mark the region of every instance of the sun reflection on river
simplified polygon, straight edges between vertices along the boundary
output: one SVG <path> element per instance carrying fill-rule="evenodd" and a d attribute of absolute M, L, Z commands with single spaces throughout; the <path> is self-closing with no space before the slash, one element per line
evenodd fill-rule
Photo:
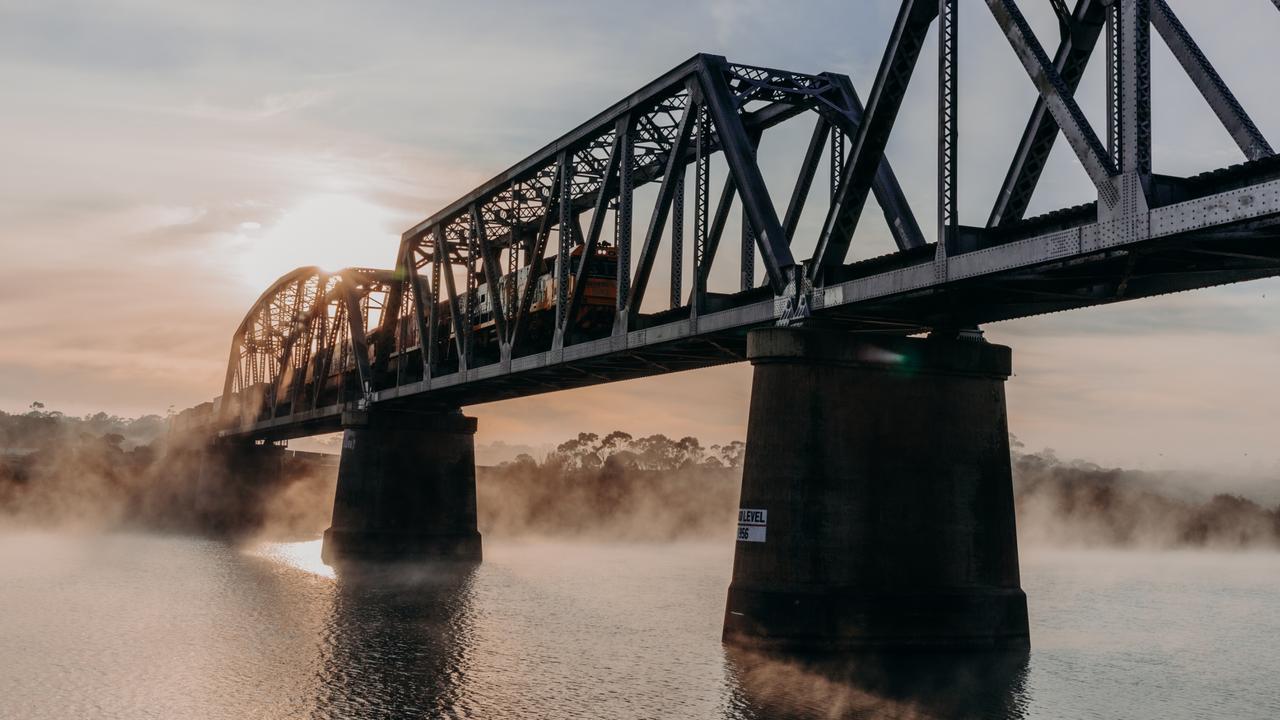
<path fill-rule="evenodd" d="M 251 554 L 273 560 L 294 568 L 322 577 L 332 579 L 336 577 L 334 570 L 321 560 L 322 539 L 309 541 L 280 543 L 265 543 L 252 549 Z"/>

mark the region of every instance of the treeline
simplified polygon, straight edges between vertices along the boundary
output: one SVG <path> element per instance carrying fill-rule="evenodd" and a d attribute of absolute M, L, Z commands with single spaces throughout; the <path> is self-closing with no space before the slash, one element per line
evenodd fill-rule
<path fill-rule="evenodd" d="M 604 436 L 586 432 L 561 444 L 540 463 L 527 455 L 479 473 L 478 494 L 482 530 L 502 535 L 523 533 L 608 535 L 628 539 L 661 539 L 700 536 L 725 537 L 732 525 L 737 505 L 744 446 L 742 442 L 704 448 L 695 437 L 672 439 L 659 435 L 637 438 L 617 430 Z M 1226 493 L 1179 494 L 1171 473 L 1136 471 L 1058 459 L 1052 451 L 1026 452 L 1014 438 L 1011 459 L 1019 536 L 1029 546 L 1169 549 L 1180 548 L 1280 548 L 1280 505 L 1269 507 L 1239 495 Z"/>
<path fill-rule="evenodd" d="M 744 441 L 733 441 L 724 445 L 712 445 L 705 449 L 697 437 L 687 436 L 674 441 L 661 433 L 637 438 L 626 432 L 616 430 L 602 437 L 595 433 L 579 433 L 577 437 L 561 443 L 544 462 L 569 470 L 592 470 L 602 468 L 607 462 L 637 470 L 668 471 L 696 467 L 719 468 L 741 468 L 746 447 Z M 516 464 L 527 464 L 535 461 L 528 454 L 521 454 L 515 460 Z"/>
<path fill-rule="evenodd" d="M 331 507 L 336 466 L 280 453 L 279 472 L 241 477 L 217 467 L 216 454 L 210 466 L 207 433 L 174 431 L 168 418 L 152 415 L 131 419 L 100 413 L 78 417 L 48 410 L 34 402 L 26 414 L 0 413 L 0 528 L 7 524 L 28 527 L 93 530 L 132 528 L 244 538 L 271 528 L 279 537 L 302 538 L 322 529 Z"/>
<path fill-rule="evenodd" d="M 42 402 L 32 402 L 27 413 L 11 414 L 0 410 L 0 449 L 12 455 L 33 451 L 78 440 L 83 436 L 87 439 L 98 438 L 126 450 L 152 443 L 167 432 L 168 424 L 166 418 L 153 414 L 135 418 L 125 418 L 101 412 L 79 416 L 67 415 L 57 410 L 47 410 Z"/>
<path fill-rule="evenodd" d="M 42 402 L 32 402 L 27 413 L 13 414 L 0 411 L 0 515 L 37 525 L 57 525 L 85 518 L 118 518 L 128 514 L 135 501 L 134 479 L 146 473 L 156 460 L 150 444 L 165 431 L 165 419 L 153 415 L 131 419 L 100 413 L 78 417 L 47 409 Z"/>
<path fill-rule="evenodd" d="M 267 484 L 258 477 L 224 477 L 211 482 L 198 471 L 202 435 L 170 430 L 164 417 L 125 419 L 103 413 L 75 418 L 34 405 L 26 414 L 0 414 L 0 520 L 42 526 L 81 524 L 102 528 L 129 526 L 244 536 L 266 531 L 292 539 L 315 536 L 327 526 L 337 474 L 333 464 L 292 457 Z M 732 537 L 745 445 L 740 441 L 706 447 L 695 437 L 672 438 L 659 434 L 638 437 L 617 430 L 608 434 L 578 433 L 539 461 L 526 453 L 509 462 L 476 470 L 480 530 L 488 536 L 575 535 L 630 540 Z M 1059 460 L 1051 451 L 1027 452 L 1015 440 L 1011 457 L 1019 534 L 1025 545 L 1151 548 L 1280 548 L 1280 510 L 1234 494 L 1177 492 L 1186 475 L 1105 468 L 1087 462 Z"/>
<path fill-rule="evenodd" d="M 1053 546 L 1153 548 L 1203 547 L 1229 549 L 1256 547 L 1280 547 L 1280 505 L 1270 509 L 1248 498 L 1221 492 L 1207 497 L 1173 498 L 1166 474 L 1103 467 L 1088 462 L 1059 460 L 1053 452 L 1023 453 L 1015 448 L 1012 460 L 1019 536 L 1029 543 Z"/>
<path fill-rule="evenodd" d="M 696 437 L 686 437 L 675 440 L 660 434 L 637 438 L 620 430 L 603 435 L 585 432 L 563 443 L 540 463 L 526 453 L 496 467 L 479 469 L 477 481 L 478 506 L 481 533 L 606 536 L 626 540 L 668 540 L 697 537 L 728 537 L 735 518 L 744 445 L 742 441 L 704 447 Z"/>

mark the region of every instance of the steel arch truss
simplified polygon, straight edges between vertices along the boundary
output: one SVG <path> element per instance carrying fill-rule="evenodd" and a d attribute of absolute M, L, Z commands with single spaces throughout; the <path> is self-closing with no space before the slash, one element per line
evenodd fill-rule
<path fill-rule="evenodd" d="M 258 423 L 281 417 L 299 418 L 351 402 L 365 401 L 372 388 L 376 346 L 384 341 L 377 329 L 382 315 L 389 311 L 387 303 L 394 275 L 388 270 L 353 268 L 331 273 L 313 267 L 301 268 L 283 276 L 257 300 L 234 335 L 219 412 L 223 420 Z"/>

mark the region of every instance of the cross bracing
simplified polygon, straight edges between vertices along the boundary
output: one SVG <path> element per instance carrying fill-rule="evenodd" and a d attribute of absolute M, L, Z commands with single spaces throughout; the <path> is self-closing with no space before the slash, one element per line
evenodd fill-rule
<path fill-rule="evenodd" d="M 1275 225 L 1280 214 L 1280 162 L 1244 107 L 1164 0 L 1054 2 L 1061 30 L 1054 50 L 1040 44 L 1015 0 L 913 2 L 904 0 L 864 104 L 848 77 L 834 73 L 809 74 L 733 63 L 712 54 L 693 57 L 403 233 L 395 270 L 299 271 L 283 278 L 256 303 L 235 336 L 222 405 L 233 435 L 283 437 L 333 429 L 344 408 L 374 404 L 456 406 L 740 360 L 747 330 L 766 325 L 804 323 L 871 333 L 957 333 L 984 323 L 1280 274 Z M 956 19 L 960 11 L 988 13 L 1037 96 L 984 226 L 962 225 L 957 204 L 964 137 L 955 113 L 963 86 Z M 1150 31 L 1163 40 L 1241 152 L 1242 164 L 1185 179 L 1152 173 Z M 923 232 L 884 153 L 927 36 L 938 26 L 938 221 L 935 232 Z M 1028 218 L 1026 211 L 1059 136 L 1093 184 L 1097 201 Z M 756 150 L 779 124 L 809 123 L 796 177 L 765 179 Z M 884 215 L 897 250 L 871 259 L 849 262 L 859 222 L 871 197 Z M 1106 55 L 1107 126 L 1093 128 L 1074 98 L 1094 53 Z M 736 269 L 742 281 L 725 293 L 709 289 L 713 267 Z M 806 209 L 824 216 L 816 236 L 796 241 Z M 649 290 L 659 272 L 669 273 L 662 298 Z M 741 231 L 728 238 L 734 209 L 742 216 Z"/>

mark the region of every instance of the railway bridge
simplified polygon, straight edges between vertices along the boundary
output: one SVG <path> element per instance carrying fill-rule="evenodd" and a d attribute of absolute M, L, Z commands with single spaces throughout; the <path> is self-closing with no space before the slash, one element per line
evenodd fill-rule
<path fill-rule="evenodd" d="M 706 54 L 694 56 L 404 232 L 393 269 L 294 270 L 264 292 L 234 334 L 219 411 L 220 442 L 239 447 L 340 430 L 345 433 L 332 526 L 324 538 L 327 562 L 433 556 L 479 561 L 473 453 L 475 421 L 460 412 L 466 405 L 740 361 L 754 364 L 737 552 L 725 618 L 725 640 L 772 647 L 1026 647 L 1026 601 L 1019 582 L 1003 383 L 1011 371 L 1011 350 L 982 340 L 982 324 L 1280 275 L 1280 159 L 1165 0 L 1051 0 L 1060 24 L 1056 49 L 1043 47 L 1015 0 L 962 4 L 996 22 L 1036 96 L 985 224 L 959 223 L 958 0 L 903 0 L 873 83 L 864 100 L 846 75 L 757 67 Z M 1152 172 L 1150 42 L 1156 31 L 1240 150 L 1240 163 L 1187 178 Z M 937 202 L 937 216 L 926 231 L 907 201 L 885 150 L 926 38 L 936 23 L 938 43 L 937 136 Z M 1028 218 L 1029 203 L 1059 137 L 1096 190 L 1094 201 Z M 1093 128 L 1074 97 L 1095 55 L 1106 65 L 1107 126 Z M 888 228 L 881 250 L 859 225 L 872 197 Z M 787 152 L 791 137 L 793 177 L 765 171 L 762 147 L 778 158 Z"/>

